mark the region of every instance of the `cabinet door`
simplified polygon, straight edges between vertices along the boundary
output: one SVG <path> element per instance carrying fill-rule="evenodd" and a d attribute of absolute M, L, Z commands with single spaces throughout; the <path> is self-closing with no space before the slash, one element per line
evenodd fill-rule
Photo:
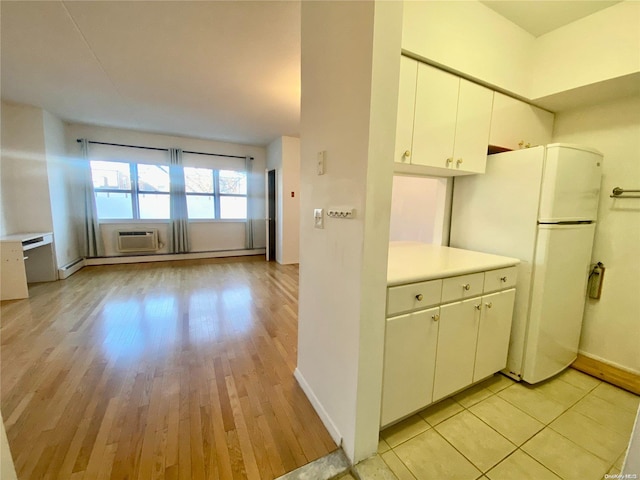
<path fill-rule="evenodd" d="M 428 405 L 432 400 L 432 393 L 434 369 L 438 331 L 438 319 L 439 307 L 387 319 L 386 324 L 382 400 L 381 426 L 384 426 Z"/>
<path fill-rule="evenodd" d="M 484 173 L 486 164 L 487 150 L 489 142 L 489 136 L 493 98 L 493 91 L 463 79 L 460 79 L 460 84 L 455 135 L 455 143 L 452 167 L 461 172 L 478 173 Z"/>
<path fill-rule="evenodd" d="M 472 383 L 475 357 L 477 335 L 480 312 L 479 307 L 481 303 L 481 297 L 471 299 L 441 306 L 440 313 L 435 374 L 433 393 L 433 401 L 436 401 L 461 389 Z"/>
<path fill-rule="evenodd" d="M 474 383 L 503 369 L 506 365 L 510 336 L 515 295 L 515 288 L 482 297 L 481 317 L 480 322 L 473 379 Z"/>
<path fill-rule="evenodd" d="M 401 56 L 400 74 L 396 134 L 395 152 L 394 161 L 401 163 L 410 163 L 412 146 L 414 119 L 414 111 L 415 103 L 418 62 L 405 56 Z"/>
<path fill-rule="evenodd" d="M 452 164 L 446 160 L 452 159 L 455 134 L 459 84 L 461 79 L 453 75 L 425 64 L 419 63 L 418 68 L 418 80 L 416 90 L 416 99 L 413 141 L 412 164 L 446 168 Z"/>
<path fill-rule="evenodd" d="M 494 97 L 489 144 L 513 150 L 521 148 L 527 144 L 531 146 L 545 145 L 551 142 L 554 114 L 495 91 Z"/>

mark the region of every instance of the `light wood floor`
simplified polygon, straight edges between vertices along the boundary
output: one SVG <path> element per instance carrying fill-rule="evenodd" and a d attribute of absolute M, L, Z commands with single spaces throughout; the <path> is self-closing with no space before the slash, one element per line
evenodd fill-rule
<path fill-rule="evenodd" d="M 55 478 L 60 479 L 272 479 L 337 449 L 292 374 L 296 364 L 298 267 L 247 259 L 221 261 L 209 260 L 89 267 L 62 281 L 31 286 L 29 300 L 1 302 L 1 409 L 19 479 Z"/>

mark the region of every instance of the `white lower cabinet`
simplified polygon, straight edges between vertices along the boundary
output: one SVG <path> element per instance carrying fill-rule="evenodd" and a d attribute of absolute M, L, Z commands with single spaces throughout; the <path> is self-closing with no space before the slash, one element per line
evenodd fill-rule
<path fill-rule="evenodd" d="M 435 370 L 433 393 L 433 401 L 439 400 L 451 394 L 472 383 L 477 337 L 477 330 L 480 312 L 476 307 L 481 299 L 475 298 L 442 306 L 440 316 L 440 323 L 437 346 L 437 354 Z"/>
<path fill-rule="evenodd" d="M 515 282 L 515 267 L 443 279 L 441 300 L 448 303 L 433 307 L 433 299 L 421 310 L 418 304 L 412 313 L 391 317 L 386 320 L 381 421 L 381 427 L 386 426 L 454 393 L 503 369 L 506 365 L 515 295 L 515 288 L 510 288 Z M 388 312 L 392 316 L 400 295 L 427 301 L 424 294 L 414 292 L 425 290 L 425 285 L 436 291 L 432 281 L 389 288 L 388 301 Z M 504 290 L 483 295 L 483 291 L 495 291 L 497 283 L 493 279 L 496 275 L 509 281 L 501 281 Z M 474 298 L 466 298 L 467 293 L 476 291 Z"/>
<path fill-rule="evenodd" d="M 478 381 L 504 368 L 506 364 L 511 328 L 511 322 L 516 290 L 512 289 L 488 295 L 482 297 L 481 316 L 479 324 L 473 382 Z"/>
<path fill-rule="evenodd" d="M 416 411 L 431 403 L 433 383 L 433 376 L 436 353 L 436 344 L 438 336 L 438 319 L 439 307 L 390 318 L 386 320 L 385 362 L 383 371 L 384 385 L 382 400 L 382 415 L 381 420 L 383 425 L 402 417 L 408 412 Z"/>

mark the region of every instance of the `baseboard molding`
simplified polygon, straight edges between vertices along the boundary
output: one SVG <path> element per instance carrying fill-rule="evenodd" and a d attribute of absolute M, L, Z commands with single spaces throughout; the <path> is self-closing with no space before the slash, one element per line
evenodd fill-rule
<path fill-rule="evenodd" d="M 611 364 L 610 362 L 606 362 L 601 359 L 591 355 L 586 355 L 583 353 L 579 353 L 576 359 L 570 367 L 600 379 L 606 382 L 624 389 L 640 396 L 640 374 Z"/>
<path fill-rule="evenodd" d="M 89 258 L 85 259 L 85 265 L 89 266 L 121 264 L 140 263 L 156 262 L 178 260 L 201 259 L 229 257 L 238 256 L 261 255 L 265 255 L 265 248 L 260 249 L 216 251 L 208 252 L 198 252 L 178 254 L 143 255 L 131 256 L 105 257 Z"/>
<path fill-rule="evenodd" d="M 328 432 L 336 444 L 336 445 L 341 446 L 342 438 L 339 432 L 330 417 L 301 373 L 297 367 L 294 372 L 294 376 L 320 418 Z"/>
<path fill-rule="evenodd" d="M 85 266 L 85 259 L 79 258 L 68 264 L 58 269 L 58 280 L 62 280 L 67 278 L 81 269 Z"/>

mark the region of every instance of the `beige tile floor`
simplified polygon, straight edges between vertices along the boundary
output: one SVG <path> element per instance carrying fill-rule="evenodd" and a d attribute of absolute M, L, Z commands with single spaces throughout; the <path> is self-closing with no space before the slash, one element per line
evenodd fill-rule
<path fill-rule="evenodd" d="M 473 480 L 477 479 L 508 480 L 602 480 L 606 474 L 619 474 L 640 400 L 637 396 L 572 369 L 568 369 L 552 379 L 534 386 L 517 383 L 500 374 L 437 404 L 381 432 L 378 454 L 400 480 Z"/>

